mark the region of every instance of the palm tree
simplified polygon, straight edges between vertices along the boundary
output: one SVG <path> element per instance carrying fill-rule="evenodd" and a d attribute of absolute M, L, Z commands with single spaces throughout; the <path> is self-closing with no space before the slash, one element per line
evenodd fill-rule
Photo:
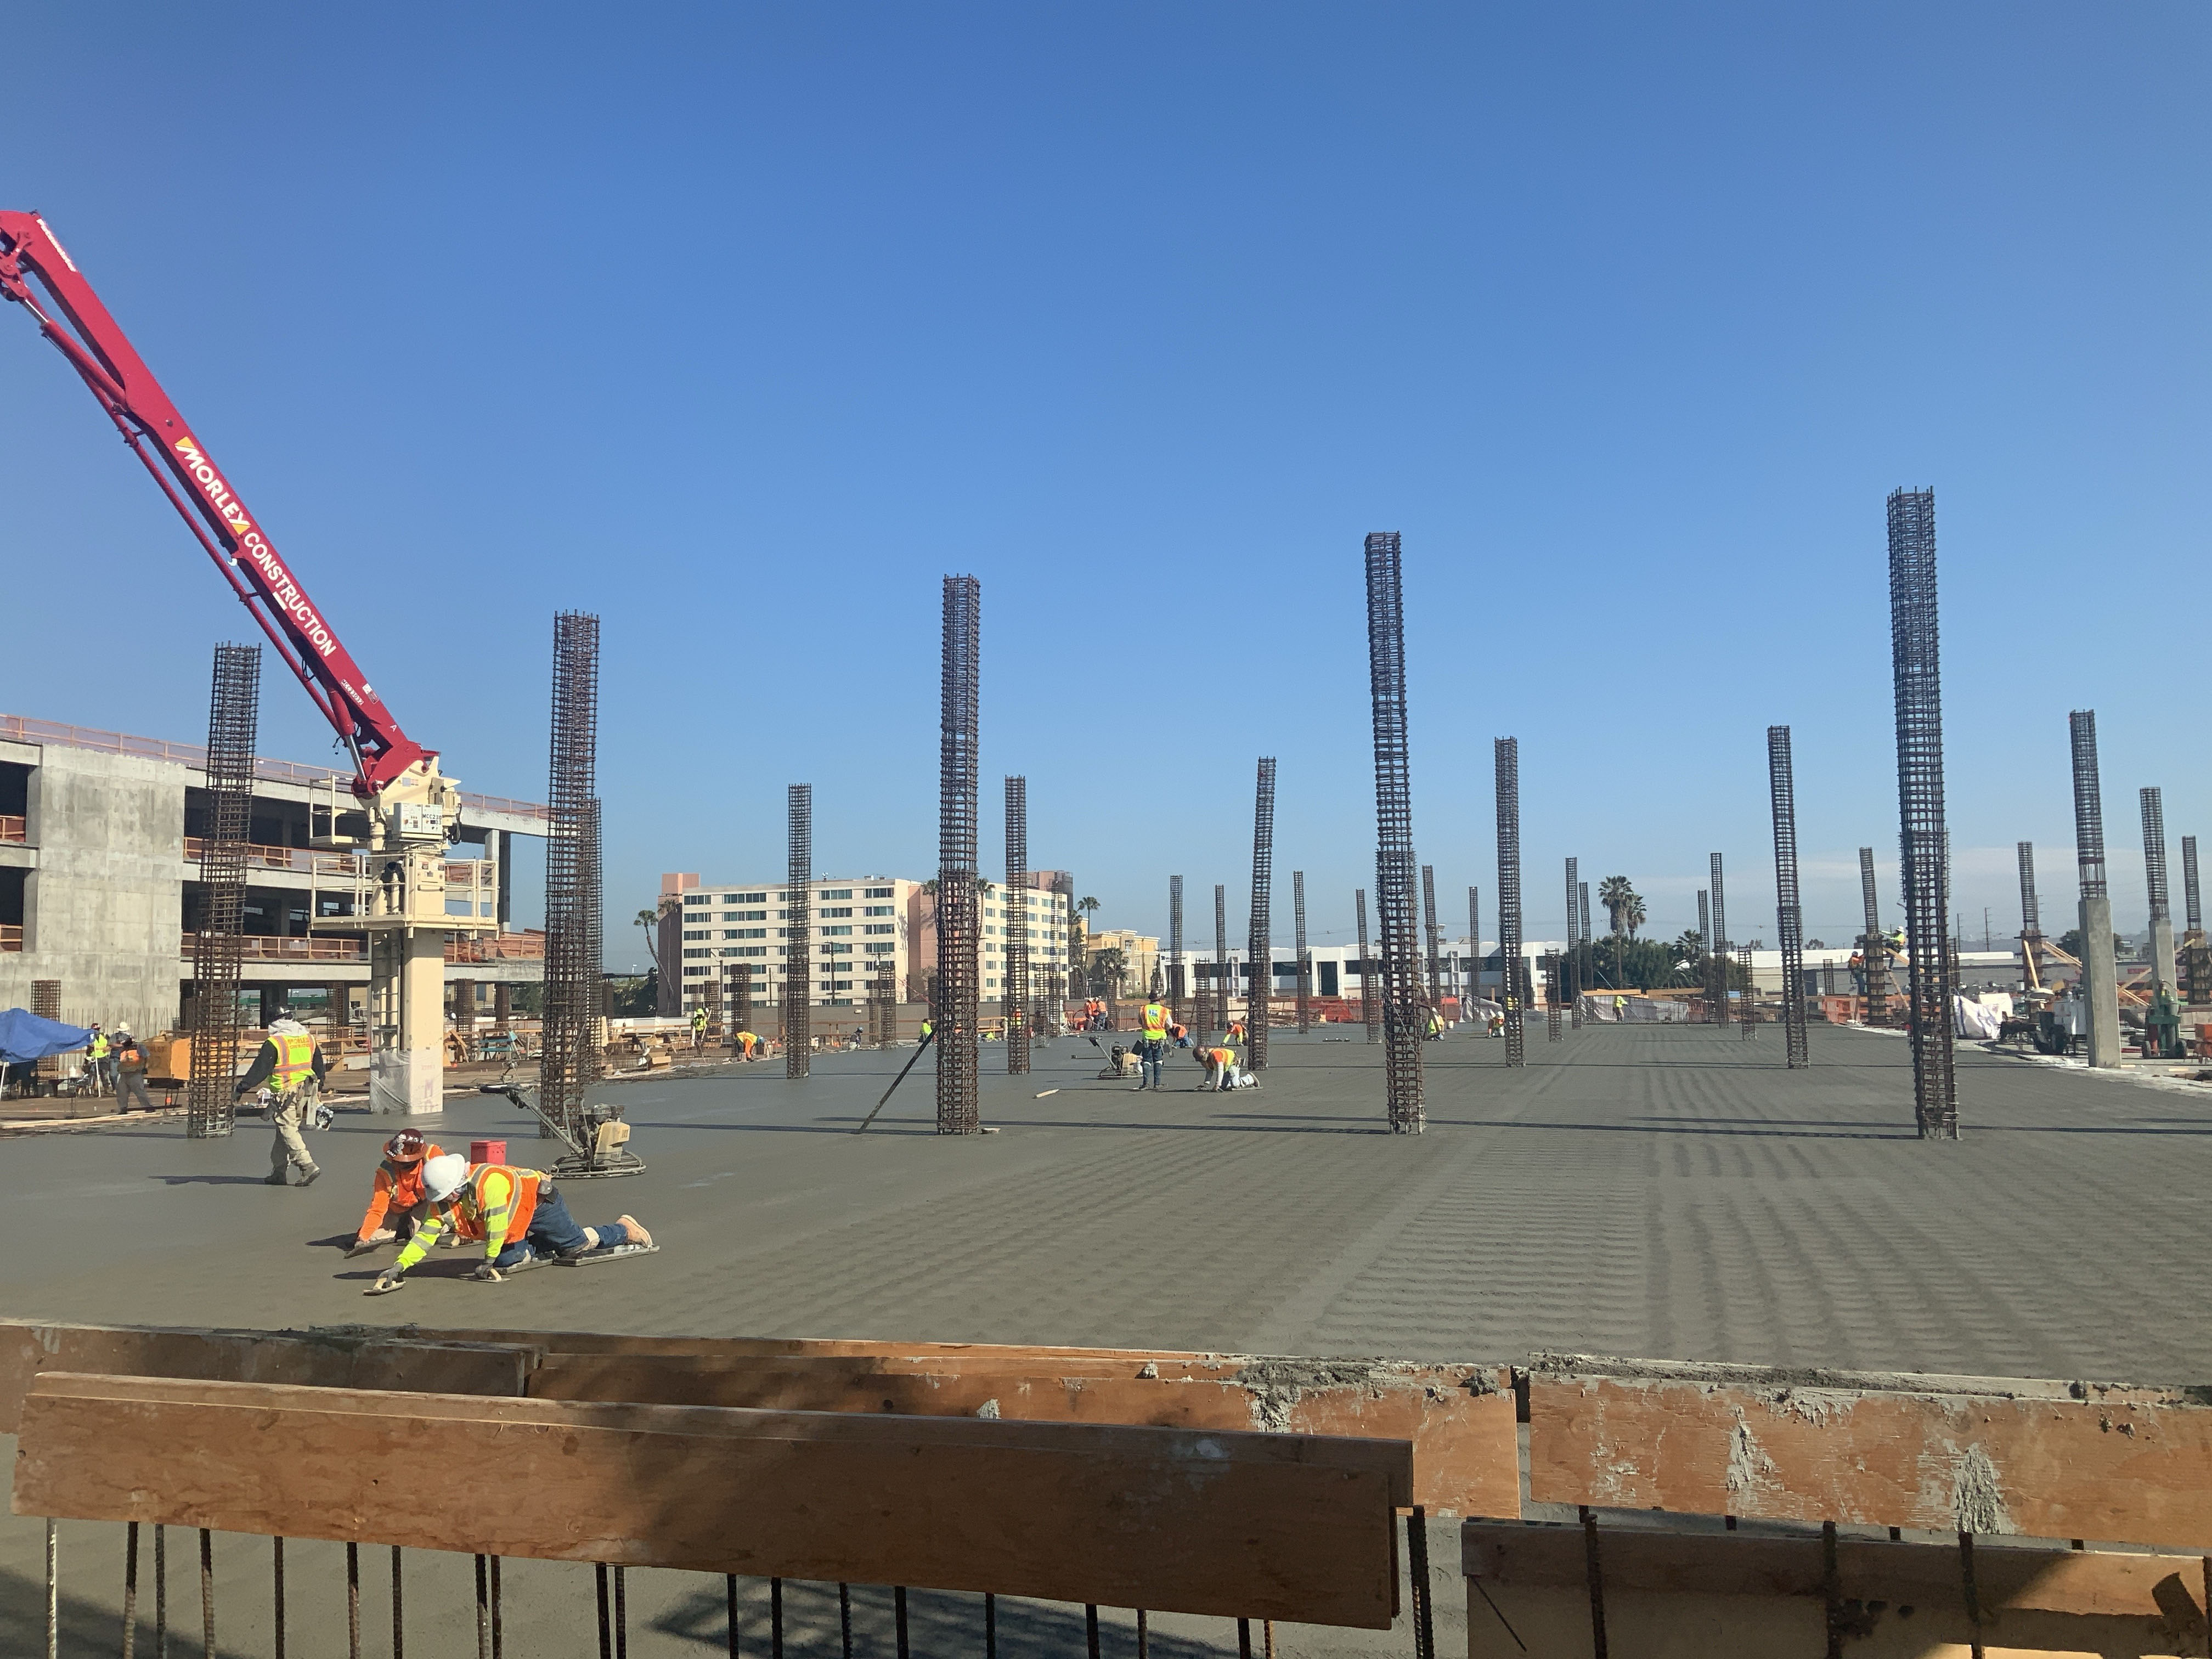
<path fill-rule="evenodd" d="M 635 922 L 644 931 L 650 958 L 656 971 L 659 969 L 656 941 L 659 920 L 657 911 L 647 908 L 637 911 Z"/>
<path fill-rule="evenodd" d="M 1695 927 L 1685 931 L 1669 947 L 1677 961 L 1686 966 L 1702 962 L 1706 953 L 1704 934 Z"/>
<path fill-rule="evenodd" d="M 1625 933 L 1632 935 L 1645 919 L 1643 902 L 1626 876 L 1608 876 L 1601 883 L 1598 897 L 1611 917 L 1611 932 L 1617 937 Z"/>

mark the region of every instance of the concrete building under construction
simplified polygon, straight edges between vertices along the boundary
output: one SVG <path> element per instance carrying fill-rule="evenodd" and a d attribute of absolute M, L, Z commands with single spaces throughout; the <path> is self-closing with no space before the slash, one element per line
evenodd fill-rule
<path fill-rule="evenodd" d="M 73 1023 L 123 1024 L 144 1035 L 179 1026 L 192 992 L 189 963 L 200 901 L 198 863 L 205 806 L 204 751 L 197 745 L 0 714 L 0 1006 L 33 1006 L 35 982 L 58 981 L 60 1017 Z M 270 1008 L 295 991 L 323 994 L 358 1024 L 370 976 L 365 938 L 325 929 L 352 902 L 357 855 L 310 848 L 311 806 L 330 798 L 332 768 L 258 758 L 251 811 L 242 977 Z M 546 808 L 532 802 L 464 793 L 461 839 L 449 854 L 471 905 L 499 921 L 499 933 L 448 942 L 447 981 L 483 988 L 535 982 L 542 976 L 543 934 L 513 928 L 513 842 L 546 835 Z"/>

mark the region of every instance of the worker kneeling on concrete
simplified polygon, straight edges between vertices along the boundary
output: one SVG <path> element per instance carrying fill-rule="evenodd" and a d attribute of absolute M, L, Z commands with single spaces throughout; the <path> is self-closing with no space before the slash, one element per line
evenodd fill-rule
<path fill-rule="evenodd" d="M 1197 1052 L 1207 1067 L 1207 1087 L 1216 1090 L 1229 1090 L 1238 1086 L 1239 1069 L 1236 1050 L 1227 1047 L 1203 1048 Z"/>
<path fill-rule="evenodd" d="M 418 1226 L 429 1212 L 424 1184 L 423 1170 L 426 1161 L 445 1156 L 442 1148 L 416 1129 L 402 1129 L 386 1143 L 384 1157 L 374 1173 L 372 1197 L 349 1256 L 360 1255 L 397 1237 L 399 1225 Z"/>
<path fill-rule="evenodd" d="M 408 1244 L 376 1281 L 371 1294 L 396 1289 L 407 1271 L 425 1257 L 446 1227 L 459 1225 L 466 1235 L 480 1230 L 485 1243 L 485 1258 L 471 1276 L 479 1281 L 498 1282 L 503 1273 L 539 1259 L 574 1265 L 589 1252 L 634 1243 L 650 1247 L 652 1235 L 631 1215 L 598 1227 L 581 1227 L 573 1218 L 550 1176 L 539 1171 L 501 1164 L 470 1165 L 459 1154 L 445 1154 L 423 1163 L 423 1185 L 431 1209 Z"/>

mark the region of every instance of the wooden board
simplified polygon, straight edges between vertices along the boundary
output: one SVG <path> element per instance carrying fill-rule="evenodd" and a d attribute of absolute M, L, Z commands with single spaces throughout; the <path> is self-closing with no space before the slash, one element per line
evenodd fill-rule
<path fill-rule="evenodd" d="M 1721 1532 L 1693 1535 L 1609 1526 L 1600 1530 L 1600 1577 L 1612 1650 L 1656 1659 L 1760 1659 L 1777 1654 L 1818 1654 L 1826 1649 L 1825 1554 L 1819 1537 L 1776 1538 Z M 2202 1558 L 1981 1546 L 1973 1552 L 1980 1633 L 1987 1655 L 2201 1655 L 2205 1648 Z M 1469 1579 L 1470 1650 L 1474 1659 L 1528 1655 L 1587 1656 L 1591 1625 L 1585 1540 L 1580 1528 L 1471 1522 L 1462 1531 L 1462 1567 Z M 1841 1539 L 1837 1548 L 1839 1623 L 1852 1659 L 1911 1659 L 1969 1653 L 1977 1622 L 1967 1612 L 1958 1547 Z"/>
<path fill-rule="evenodd" d="M 385 1330 L 310 1333 L 153 1328 L 118 1328 L 0 1320 L 0 1432 L 15 1432 L 31 1378 L 47 1370 L 362 1389 L 394 1389 L 512 1396 L 522 1395 L 535 1352 L 491 1345 L 397 1340 Z"/>
<path fill-rule="evenodd" d="M 871 1355 L 715 1357 L 551 1352 L 529 1378 L 532 1397 L 946 1416 L 994 1415 L 1008 1419 L 1353 1436 L 1412 1442 L 1413 1486 L 1395 1496 L 1400 1505 L 1422 1504 L 1441 1516 L 1519 1514 L 1519 1472 L 1515 1401 L 1500 1368 L 1322 1361 L 1256 1360 L 1231 1364 L 1074 1353 L 1058 1358 L 971 1353 L 938 1357 Z"/>
<path fill-rule="evenodd" d="M 46 1373 L 34 1379 L 23 1408 L 12 1503 L 16 1514 L 204 1527 L 234 1532 L 397 1544 L 459 1552 L 1004 1594 L 1170 1611 L 1387 1628 L 1395 1607 L 1394 1495 L 1410 1483 L 1410 1447 L 1401 1442 L 1152 1428 L 475 1398 Z"/>
<path fill-rule="evenodd" d="M 1923 1377 L 1590 1361 L 1583 1368 L 1539 1369 L 1529 1376 L 1530 1491 L 1533 1500 L 1611 1508 L 1888 1526 L 2212 1549 L 2212 1408 L 2195 1391 L 2032 1380 Z"/>

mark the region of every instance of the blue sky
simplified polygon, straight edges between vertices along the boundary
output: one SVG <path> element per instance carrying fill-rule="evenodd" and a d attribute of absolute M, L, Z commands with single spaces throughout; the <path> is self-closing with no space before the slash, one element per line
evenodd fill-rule
<path fill-rule="evenodd" d="M 1374 844 L 1359 549 L 1370 529 L 1405 534 L 1416 841 L 1455 916 L 1472 881 L 1495 915 L 1491 738 L 1519 737 L 1529 933 L 1559 932 L 1559 858 L 1637 880 L 1663 934 L 1691 924 L 1709 849 L 1729 856 L 1732 933 L 1773 935 L 1764 727 L 1793 725 L 1809 933 L 1856 925 L 1856 848 L 1874 844 L 1896 910 L 1883 497 L 1899 483 L 1936 488 L 1956 911 L 2016 930 L 2012 842 L 2038 842 L 2046 918 L 2073 909 L 2066 711 L 2099 710 L 2119 923 L 2143 915 L 2135 789 L 2160 783 L 2172 842 L 2212 822 L 2212 792 L 2190 757 L 2206 582 L 2208 13 L 2193 7 L 1206 7 L 59 8 L 15 19 L 0 198 L 47 216 L 409 729 L 473 789 L 542 796 L 551 611 L 579 605 L 605 617 L 601 762 L 611 915 L 648 903 L 664 869 L 751 878 L 781 867 L 785 784 L 814 784 L 819 869 L 926 875 L 935 857 L 936 599 L 947 570 L 984 583 L 984 862 L 1000 858 L 998 776 L 1027 775 L 1034 865 L 1073 867 L 1106 925 L 1163 927 L 1168 874 L 1228 886 L 1242 935 L 1255 756 L 1279 757 L 1279 916 L 1303 867 L 1319 939 L 1344 939 Z M 12 309 L 0 319 L 0 469 L 15 625 L 0 660 L 0 709 L 183 738 L 203 733 L 209 647 L 246 622 L 58 356 Z M 264 750 L 309 760 L 329 748 L 304 696 L 267 681 Z"/>

